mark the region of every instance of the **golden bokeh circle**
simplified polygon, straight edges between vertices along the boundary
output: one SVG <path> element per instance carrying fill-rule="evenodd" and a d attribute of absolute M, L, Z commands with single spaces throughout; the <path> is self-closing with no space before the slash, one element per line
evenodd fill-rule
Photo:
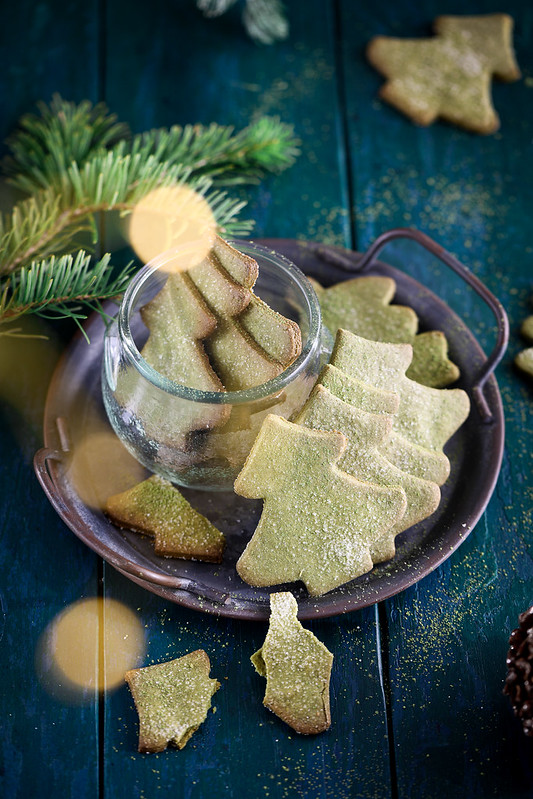
<path fill-rule="evenodd" d="M 137 615 L 122 603 L 109 599 L 90 598 L 76 602 L 56 617 L 52 623 L 48 636 L 49 656 L 53 661 L 56 668 L 71 684 L 81 689 L 95 688 L 100 691 L 112 689 L 123 683 L 126 671 L 137 666 L 145 654 L 145 640 L 144 629 Z"/>
<path fill-rule="evenodd" d="M 147 263 L 163 253 L 171 250 L 176 252 L 177 257 L 173 258 L 170 269 L 178 271 L 185 270 L 201 262 L 212 248 L 216 232 L 216 223 L 212 210 L 204 197 L 188 185 L 160 186 L 150 192 L 137 203 L 129 218 L 128 235 L 131 246 L 142 261 Z"/>

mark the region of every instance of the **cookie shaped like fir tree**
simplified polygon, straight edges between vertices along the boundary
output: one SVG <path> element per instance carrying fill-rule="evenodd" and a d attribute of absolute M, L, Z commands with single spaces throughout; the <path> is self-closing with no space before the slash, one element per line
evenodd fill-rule
<path fill-rule="evenodd" d="M 493 76 L 505 81 L 512 81 L 521 77 L 512 46 L 513 19 L 505 13 L 473 16 L 444 16 L 437 18 L 434 24 L 436 36 L 424 39 L 403 39 L 376 35 L 369 44 L 367 54 L 370 63 L 388 79 L 380 91 L 381 97 L 420 125 L 428 125 L 440 118 L 477 133 L 488 134 L 498 130 L 500 123 L 491 101 L 491 82 Z"/>
<path fill-rule="evenodd" d="M 393 430 L 418 447 L 442 454 L 443 447 L 468 416 L 470 405 L 467 393 L 460 389 L 436 389 L 424 386 L 408 378 L 406 372 L 412 360 L 412 347 L 408 344 L 391 344 L 369 341 L 344 330 L 338 330 L 330 363 L 350 376 L 384 390 L 396 392 L 400 398 L 399 408 L 393 419 Z"/>
<path fill-rule="evenodd" d="M 434 482 L 440 486 L 446 481 L 450 473 L 450 462 L 445 454 L 423 448 L 413 443 L 393 430 L 388 437 L 379 446 L 380 452 L 400 469 L 421 479 Z M 398 412 L 400 397 L 392 392 L 378 389 L 350 376 L 329 363 L 324 369 L 320 377 L 320 383 L 338 398 L 361 409 L 371 413 L 394 414 Z"/>
<path fill-rule="evenodd" d="M 253 586 L 267 586 L 302 580 L 311 596 L 323 594 L 359 576 L 373 567 L 369 547 L 401 518 L 406 508 L 406 497 L 402 488 L 371 485 L 362 482 L 340 470 L 337 465 L 346 448 L 346 437 L 340 433 L 313 430 L 269 414 L 265 419 L 246 462 L 235 483 L 235 491 L 246 498 L 264 498 L 263 513 L 253 536 L 237 563 L 237 570 L 242 579 Z"/>
<path fill-rule="evenodd" d="M 197 729 L 205 720 L 211 704 L 211 698 L 221 685 L 218 681 L 209 677 L 210 669 L 210 661 L 204 650 L 197 650 L 171 661 L 128 671 L 125 677 L 132 693 L 139 718 L 139 736 L 138 751 L 143 752 L 162 752 L 170 744 L 182 749 Z"/>
<path fill-rule="evenodd" d="M 407 371 L 408 377 L 430 387 L 441 388 L 451 384 L 459 378 L 459 369 L 448 357 L 448 346 L 446 338 L 441 331 L 430 331 L 417 334 L 419 320 L 414 310 L 406 306 L 391 304 L 396 290 L 396 283 L 392 278 L 383 276 L 364 276 L 345 281 L 326 288 L 313 281 L 320 302 L 324 324 L 334 336 L 338 329 L 344 329 L 369 340 L 391 343 L 410 343 L 413 347 L 413 359 Z"/>
<path fill-rule="evenodd" d="M 213 247 L 205 259 L 183 273 L 170 274 L 164 288 L 148 305 L 143 317 L 151 333 L 142 355 L 157 370 L 164 359 L 160 354 L 171 353 L 172 373 L 184 376 L 185 384 L 196 388 L 194 375 L 195 369 L 202 383 L 215 385 L 221 390 L 233 391 L 247 389 L 265 382 L 280 374 L 301 352 L 301 335 L 298 325 L 267 306 L 252 290 L 258 275 L 258 266 L 255 260 L 238 251 L 217 236 Z"/>
<path fill-rule="evenodd" d="M 337 430 L 346 436 L 347 446 L 338 464 L 339 468 L 361 481 L 382 486 L 400 486 L 406 494 L 407 505 L 405 513 L 379 540 L 371 545 L 370 554 L 374 564 L 390 559 L 395 555 L 395 536 L 430 515 L 437 509 L 440 499 L 440 490 L 435 483 L 421 479 L 399 469 L 380 452 L 379 448 L 390 435 L 392 428 L 392 417 L 384 414 L 369 413 L 340 399 L 319 383 L 315 388 L 304 407 L 296 419 L 297 423 L 317 430 Z"/>

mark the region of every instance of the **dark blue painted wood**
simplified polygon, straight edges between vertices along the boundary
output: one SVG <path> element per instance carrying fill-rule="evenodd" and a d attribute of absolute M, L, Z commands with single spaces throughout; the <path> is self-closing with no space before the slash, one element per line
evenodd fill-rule
<path fill-rule="evenodd" d="M 173 796 L 182 785 L 183 796 L 247 797 L 304 795 L 342 797 L 390 796 L 388 749 L 374 610 L 313 626 L 336 657 L 332 684 L 333 724 L 331 732 L 317 738 L 300 738 L 263 708 L 264 682 L 254 672 L 249 659 L 266 634 L 266 625 L 215 619 L 169 605 L 125 583 L 124 579 L 106 568 L 106 592 L 116 599 L 130 594 L 147 625 L 150 663 L 203 646 L 212 659 L 212 672 L 223 684 L 214 701 L 218 709 L 182 752 L 148 758 L 134 754 L 136 720 L 127 688 L 112 696 L 106 706 L 105 786 L 113 796 L 150 795 Z M 258 235 L 285 236 L 329 240 L 349 247 L 346 181 L 335 68 L 335 19 L 327 5 L 314 1 L 307 15 L 293 14 L 291 40 L 268 51 L 243 38 L 239 20 L 231 17 L 209 22 L 192 13 L 173 16 L 161 4 L 149 9 L 135 2 L 125 18 L 125 3 L 109 3 L 107 22 L 110 45 L 107 59 L 106 98 L 137 131 L 146 126 L 213 120 L 242 127 L 259 114 L 275 114 L 294 124 L 302 142 L 302 156 L 291 170 L 247 192 Z M 122 29 L 122 41 L 110 33 Z"/>
<path fill-rule="evenodd" d="M 0 76 L 3 101 L 2 134 L 7 134 L 20 114 L 57 91 L 72 99 L 104 99 L 137 131 L 154 126 L 216 121 L 241 127 L 257 114 L 270 113 L 295 124 L 303 152 L 293 169 L 246 191 L 258 235 L 308 238 L 364 249 L 380 232 L 397 225 L 414 225 L 433 236 L 472 268 L 504 302 L 512 324 L 510 351 L 497 371 L 507 417 L 507 448 L 498 487 L 483 519 L 460 550 L 431 576 L 383 606 L 309 625 L 334 653 L 331 731 L 316 738 L 299 738 L 261 706 L 265 682 L 256 675 L 248 659 L 264 638 L 266 625 L 210 617 L 172 605 L 140 589 L 104 564 L 103 588 L 106 599 L 118 599 L 137 613 L 146 631 L 148 664 L 202 647 L 211 655 L 212 673 L 223 685 L 213 701 L 217 708 L 183 751 L 144 757 L 136 753 L 137 718 L 126 686 L 108 692 L 100 706 L 93 694 L 84 704 L 69 704 L 44 689 L 48 663 L 37 659 L 42 632 L 61 609 L 98 591 L 98 561 L 57 519 L 32 475 L 31 456 L 41 442 L 40 425 L 44 392 L 56 352 L 40 345 L 0 345 L 0 471 L 2 730 L 0 793 L 8 797 L 47 795 L 86 797 L 336 797 L 522 797 L 532 793 L 531 755 L 501 691 L 508 634 L 532 596 L 531 498 L 533 489 L 531 412 L 533 393 L 511 366 L 519 346 L 518 324 L 532 309 L 533 279 L 530 219 L 532 204 L 531 7 L 516 0 L 509 7 L 517 22 L 516 45 L 525 80 L 495 87 L 494 100 L 502 119 L 502 132 L 484 139 L 439 123 L 424 131 L 376 99 L 381 79 L 364 60 L 364 46 L 373 33 L 423 37 L 436 14 L 458 12 L 449 0 L 393 3 L 380 0 L 363 7 L 349 2 L 290 4 L 291 37 L 273 48 L 260 48 L 245 38 L 237 10 L 217 20 L 204 21 L 191 0 L 145 3 L 112 0 L 92 5 L 23 2 L 0 11 L 1 40 L 6 67 Z M 410 272 L 444 297 L 476 331 L 486 349 L 493 344 L 492 320 L 481 304 L 440 268 L 416 251 L 392 247 L 384 256 L 393 263 L 408 263 Z M 462 8 L 474 13 L 503 10 L 487 0 Z"/>
<path fill-rule="evenodd" d="M 355 187 L 354 214 L 359 246 L 363 247 L 378 233 L 387 228 L 412 224 L 435 238 L 467 264 L 501 299 L 509 313 L 512 331 L 510 350 L 498 371 L 507 422 L 507 448 L 499 484 L 485 515 L 464 546 L 443 566 L 412 589 L 386 603 L 395 757 L 399 797 L 482 796 L 514 797 L 529 794 L 533 786 L 531 767 L 526 765 L 529 751 L 501 693 L 508 633 L 516 623 L 516 615 L 531 602 L 533 579 L 531 534 L 532 448 L 531 412 L 533 396 L 529 387 L 515 373 L 510 362 L 521 344 L 517 331 L 522 318 L 529 313 L 528 300 L 533 290 L 530 237 L 532 116 L 529 95 L 531 11 L 525 4 L 512 3 L 505 8 L 515 17 L 517 52 L 526 80 L 494 87 L 494 101 L 502 120 L 501 132 L 485 139 L 439 123 L 428 129 L 417 129 L 404 117 L 374 98 L 382 80 L 361 58 L 364 45 L 374 33 L 403 36 L 426 36 L 432 19 L 439 14 L 458 12 L 453 3 L 428 1 L 414 7 L 378 2 L 363 11 L 342 2 L 343 55 L 352 174 Z M 494 342 L 490 317 L 480 309 L 479 302 L 441 270 L 432 271 L 429 284 L 465 318 L 487 347 Z M 413 257 L 408 269 L 423 281 L 427 259 Z M 476 5 L 477 13 L 502 10 L 487 1 Z"/>
<path fill-rule="evenodd" d="M 42 416 L 47 388 L 60 345 L 54 341 L 53 331 L 29 324 L 27 332 L 52 334 L 51 341 L 0 339 L 0 671 L 2 675 L 1 701 L 0 795 L 8 799 L 35 796 L 77 796 L 84 799 L 94 799 L 98 791 L 98 696 L 86 691 L 80 704 L 69 704 L 57 698 L 58 681 L 50 677 L 50 656 L 41 658 L 41 643 L 47 626 L 68 604 L 97 593 L 97 558 L 76 540 L 53 512 L 35 478 L 32 466 L 33 453 L 42 445 Z M 46 2 L 37 4 L 3 4 L 0 8 L 0 50 L 2 54 L 0 140 L 9 134 L 20 114 L 34 110 L 35 100 L 50 100 L 54 91 L 76 100 L 97 99 L 99 26 L 97 3 L 68 3 Z M 11 194 L 1 186 L 2 207 L 7 207 Z"/>

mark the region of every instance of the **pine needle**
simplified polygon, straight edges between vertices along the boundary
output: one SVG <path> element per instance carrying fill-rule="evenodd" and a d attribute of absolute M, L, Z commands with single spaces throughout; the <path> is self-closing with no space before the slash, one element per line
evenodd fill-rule
<path fill-rule="evenodd" d="M 289 32 L 289 28 L 282 3 L 278 0 L 245 0 L 242 17 L 245 28 L 250 37 L 260 44 L 271 44 L 287 38 Z M 197 0 L 197 6 L 207 18 L 217 17 L 226 12 L 238 0 Z"/>
<path fill-rule="evenodd" d="M 77 243 L 81 235 L 89 233 L 95 246 L 98 242 L 97 214 L 114 209 L 128 215 L 141 199 L 158 187 L 185 184 L 207 199 L 221 233 L 236 236 L 249 235 L 253 222 L 237 218 L 246 202 L 230 197 L 220 186 L 257 182 L 267 173 L 277 173 L 290 166 L 299 153 L 293 129 L 278 119 L 262 118 L 237 133 L 232 127 L 214 124 L 178 126 L 151 131 L 131 137 L 128 130 L 102 103 L 94 106 L 85 101 L 77 105 L 55 95 L 50 105 L 39 104 L 40 115 L 28 114 L 21 119 L 18 131 L 8 140 L 10 154 L 4 161 L 4 169 L 12 185 L 30 195 L 16 204 L 10 213 L 0 215 L 0 324 L 31 312 L 51 319 L 67 316 L 80 323 L 89 308 L 101 308 L 99 301 L 122 291 L 131 273 L 130 267 L 113 279 L 109 254 L 95 262 Z"/>

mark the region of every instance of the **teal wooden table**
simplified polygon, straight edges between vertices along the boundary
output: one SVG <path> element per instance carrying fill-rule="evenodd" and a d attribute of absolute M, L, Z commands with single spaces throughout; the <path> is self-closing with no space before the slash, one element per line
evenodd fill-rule
<path fill-rule="evenodd" d="M 502 300 L 511 321 L 510 348 L 496 372 L 506 415 L 506 448 L 498 484 L 485 513 L 466 541 L 442 566 L 403 593 L 365 609 L 308 624 L 334 654 L 331 730 L 317 737 L 300 737 L 261 707 L 264 685 L 248 661 L 265 636 L 266 624 L 206 615 L 166 601 L 136 586 L 88 550 L 57 517 L 33 475 L 32 456 L 41 445 L 43 404 L 51 372 L 74 329 L 58 324 L 48 340 L 0 340 L 0 535 L 0 675 L 0 795 L 6 799 L 45 796 L 86 798 L 247 797 L 394 797 L 424 799 L 440 797 L 524 797 L 533 795 L 533 752 L 502 694 L 508 635 L 533 597 L 533 388 L 513 369 L 512 360 L 520 348 L 519 323 L 532 312 L 533 114 L 533 6 L 514 0 L 503 9 L 491 0 L 463 3 L 462 13 L 510 12 L 516 20 L 515 45 L 523 76 L 520 82 L 494 85 L 494 102 L 503 122 L 500 132 L 483 138 L 440 123 L 422 130 L 376 98 L 382 80 L 364 58 L 365 43 L 374 35 L 426 36 L 436 15 L 458 12 L 451 0 L 349 2 L 289 1 L 290 38 L 270 47 L 256 45 L 245 35 L 236 9 L 216 20 L 204 20 L 192 0 L 31 2 L 23 0 L 0 9 L 2 136 L 10 134 L 19 116 L 57 91 L 68 100 L 102 100 L 136 131 L 179 123 L 215 121 L 242 127 L 258 115 L 271 114 L 295 125 L 302 152 L 292 169 L 245 191 L 255 236 L 297 238 L 364 250 L 380 233 L 394 227 L 413 226 L 429 234 L 465 263 Z M 104 611 L 93 634 L 99 665 L 113 654 L 106 647 L 106 601 L 119 600 L 140 619 L 147 647 L 143 663 L 152 663 L 204 647 L 223 686 L 214 699 L 217 709 L 183 750 L 148 756 L 136 753 L 137 719 L 127 686 L 66 697 L 49 689 L 42 636 L 57 614 L 82 598 L 104 597 Z M 460 315 L 488 351 L 494 344 L 494 324 L 478 299 L 437 268 L 429 277 L 413 258 L 411 276 L 426 283 Z M 14 199 L 4 186 L 2 206 Z"/>

